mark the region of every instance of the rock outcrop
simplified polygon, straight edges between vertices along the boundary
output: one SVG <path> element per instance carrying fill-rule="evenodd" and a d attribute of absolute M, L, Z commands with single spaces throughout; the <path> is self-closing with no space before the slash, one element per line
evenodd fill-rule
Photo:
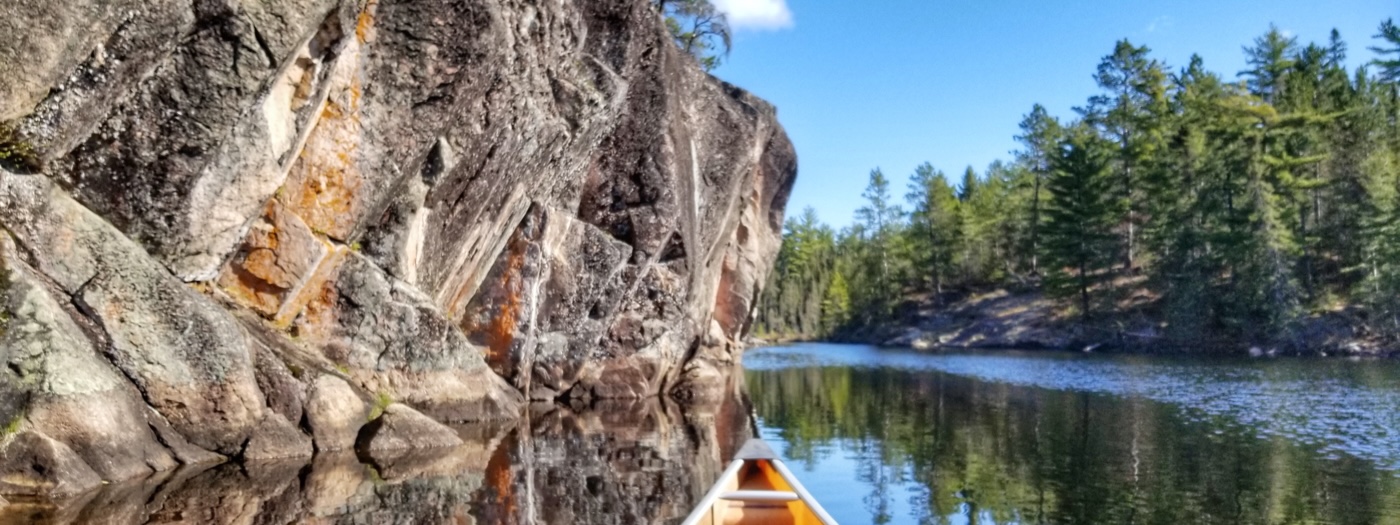
<path fill-rule="evenodd" d="M 704 73 L 673 42 L 648 0 L 513 1 L 509 0 L 10 0 L 0 10 L 0 185 L 0 483 L 0 494 L 63 496 L 189 463 L 296 458 L 367 444 L 384 447 L 403 428 L 518 418 L 525 401 L 588 403 L 597 400 L 720 396 L 779 243 L 783 211 L 796 171 L 795 152 L 766 102 Z"/>

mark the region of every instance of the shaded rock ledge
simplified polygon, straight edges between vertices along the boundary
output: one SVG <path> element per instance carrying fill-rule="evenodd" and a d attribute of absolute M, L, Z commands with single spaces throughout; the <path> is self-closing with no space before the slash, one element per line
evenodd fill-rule
<path fill-rule="evenodd" d="M 57 0 L 12 0 L 0 11 L 0 169 L 0 487 L 0 494 L 51 497 L 81 493 L 102 483 L 151 475 L 184 464 L 295 458 L 356 447 L 385 450 L 447 441 L 389 439 L 439 424 L 517 419 L 526 401 L 584 403 L 671 395 L 688 400 L 721 396 L 780 241 L 783 210 L 797 170 L 794 150 L 767 103 L 704 73 L 677 49 L 647 0 L 516 2 L 489 0 Z"/>

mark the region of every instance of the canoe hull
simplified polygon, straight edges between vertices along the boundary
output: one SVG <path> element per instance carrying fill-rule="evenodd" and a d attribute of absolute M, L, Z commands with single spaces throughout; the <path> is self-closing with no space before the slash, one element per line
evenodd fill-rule
<path fill-rule="evenodd" d="M 836 525 L 830 517 L 792 475 L 766 444 L 759 440 L 750 440 L 686 521 L 685 525 Z"/>

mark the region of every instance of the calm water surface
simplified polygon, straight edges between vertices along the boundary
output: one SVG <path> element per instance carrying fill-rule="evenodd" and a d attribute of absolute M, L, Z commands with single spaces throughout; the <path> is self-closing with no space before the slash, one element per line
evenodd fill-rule
<path fill-rule="evenodd" d="M 746 370 L 731 377 L 723 400 L 688 407 L 661 400 L 574 406 L 534 405 L 527 416 L 506 426 L 462 427 L 463 447 L 382 456 L 323 454 L 310 461 L 195 467 L 119 483 L 64 501 L 13 500 L 0 508 L 0 523 L 81 524 L 626 524 L 677 525 L 711 485 L 739 445 L 756 431 L 768 439 L 833 515 L 846 525 L 892 524 L 1400 524 L 1400 364 L 1327 360 L 1208 360 L 1011 352 L 922 354 L 859 346 L 803 345 L 751 350 L 745 357 Z"/>
<path fill-rule="evenodd" d="M 1006 352 L 927 354 L 843 345 L 800 345 L 752 350 L 745 357 L 745 377 L 762 433 L 786 458 L 811 491 L 842 524 L 884 523 L 921 524 L 1062 523 L 1066 524 L 1301 523 L 1344 524 L 1400 523 L 1400 365 L 1386 361 L 1292 360 L 1213 360 Z"/>
<path fill-rule="evenodd" d="M 748 408 L 739 395 L 716 406 L 683 408 L 660 400 L 597 404 L 586 407 L 533 406 L 528 418 L 505 427 L 459 427 L 459 432 L 466 442 L 462 447 L 370 457 L 351 453 L 319 455 L 311 461 L 228 464 L 183 469 L 116 484 L 63 501 L 14 500 L 0 507 L 0 524 L 225 524 L 234 525 L 335 524 L 359 525 L 588 524 L 679 524 L 725 467 L 724 462 L 752 433 Z"/>

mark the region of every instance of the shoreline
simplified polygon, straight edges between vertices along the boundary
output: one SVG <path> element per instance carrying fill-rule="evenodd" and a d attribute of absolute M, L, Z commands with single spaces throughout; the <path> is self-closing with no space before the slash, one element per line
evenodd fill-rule
<path fill-rule="evenodd" d="M 1189 339 L 1168 335 L 1166 328 L 1145 311 L 1118 312 L 1086 326 L 1037 291 L 1014 293 L 1000 289 L 984 293 L 974 293 L 936 307 L 929 298 L 913 299 L 901 306 L 890 323 L 865 329 L 840 331 L 825 337 L 785 334 L 751 338 L 765 344 L 785 344 L 807 342 L 852 343 L 926 351 L 949 350 L 1012 350 L 1174 355 L 1210 355 L 1252 357 L 1351 357 L 1400 358 L 1400 348 L 1368 335 L 1365 326 L 1355 321 L 1356 316 L 1346 312 L 1330 312 L 1305 318 L 1297 329 L 1301 344 L 1292 347 L 1254 343 L 1212 334 Z"/>

